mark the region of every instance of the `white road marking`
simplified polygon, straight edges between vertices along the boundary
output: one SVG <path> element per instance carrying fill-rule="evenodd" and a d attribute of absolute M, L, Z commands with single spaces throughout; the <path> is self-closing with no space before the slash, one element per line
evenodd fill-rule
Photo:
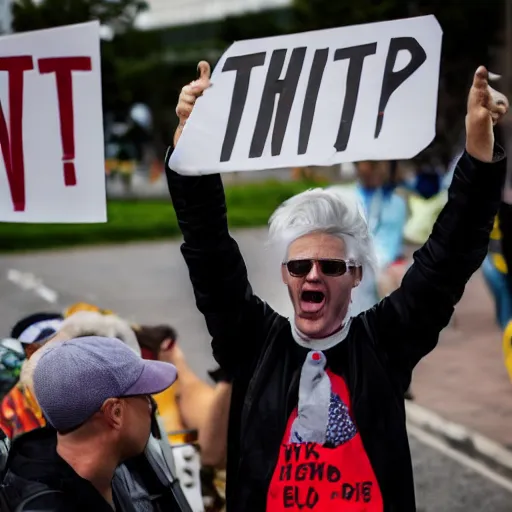
<path fill-rule="evenodd" d="M 24 290 L 31 291 L 47 302 L 53 304 L 57 303 L 59 295 L 56 291 L 48 287 L 39 279 L 33 274 L 13 269 L 9 269 L 7 273 L 7 279 Z"/>
<path fill-rule="evenodd" d="M 410 424 L 407 424 L 407 429 L 410 434 L 422 443 L 438 451 L 442 454 L 454 460 L 460 464 L 478 473 L 492 482 L 500 486 L 506 490 L 512 493 L 512 482 L 480 462 L 454 449 L 437 437 L 430 434 L 421 429 Z"/>

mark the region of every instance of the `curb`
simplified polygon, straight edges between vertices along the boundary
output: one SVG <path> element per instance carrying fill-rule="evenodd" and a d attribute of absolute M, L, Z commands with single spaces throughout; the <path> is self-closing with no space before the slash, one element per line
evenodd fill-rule
<path fill-rule="evenodd" d="M 441 439 L 452 448 L 467 455 L 472 458 L 477 460 L 508 479 L 512 479 L 512 451 L 502 445 L 463 426 L 445 419 L 432 411 L 412 402 L 406 401 L 405 405 L 407 418 L 407 423 Z"/>

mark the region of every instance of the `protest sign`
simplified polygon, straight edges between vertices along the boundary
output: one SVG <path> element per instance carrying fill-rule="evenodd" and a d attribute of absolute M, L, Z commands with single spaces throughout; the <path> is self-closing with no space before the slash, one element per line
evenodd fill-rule
<path fill-rule="evenodd" d="M 431 142 L 435 134 L 435 127 L 442 38 L 442 31 L 434 15 L 421 17 L 238 42 L 232 45 L 221 58 L 212 75 L 212 86 L 199 98 L 170 161 L 171 168 L 183 174 L 199 174 L 332 164 L 364 160 L 403 159 L 414 157 Z"/>
<path fill-rule="evenodd" d="M 102 222 L 106 221 L 105 176 L 102 109 L 99 22 L 82 24 L 0 37 L 0 222 Z"/>

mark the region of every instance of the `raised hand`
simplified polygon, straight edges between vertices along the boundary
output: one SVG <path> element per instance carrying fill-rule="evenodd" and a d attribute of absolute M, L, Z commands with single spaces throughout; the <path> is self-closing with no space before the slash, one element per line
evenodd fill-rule
<path fill-rule="evenodd" d="M 489 81 L 493 79 L 500 78 L 489 73 L 485 67 L 481 66 L 476 70 L 472 86 L 469 93 L 466 120 L 466 149 L 469 154 L 475 158 L 483 162 L 492 162 L 493 156 L 494 140 L 495 142 L 493 127 L 507 112 L 509 107 L 509 103 L 506 97 L 489 86 Z"/>
<path fill-rule="evenodd" d="M 198 65 L 199 77 L 198 79 L 183 87 L 179 97 L 178 103 L 176 109 L 176 113 L 179 119 L 179 125 L 174 136 L 174 146 L 176 146 L 183 129 L 194 107 L 196 101 L 211 84 L 210 80 L 211 70 L 209 63 L 205 61 L 201 61 Z"/>

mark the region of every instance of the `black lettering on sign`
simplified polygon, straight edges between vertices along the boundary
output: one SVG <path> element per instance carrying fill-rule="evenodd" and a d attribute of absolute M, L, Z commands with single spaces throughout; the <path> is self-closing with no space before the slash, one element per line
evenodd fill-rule
<path fill-rule="evenodd" d="M 295 472 L 295 480 L 298 481 L 303 481 L 307 479 L 307 477 L 309 470 L 309 463 L 304 463 L 298 465 Z"/>
<path fill-rule="evenodd" d="M 283 504 L 284 508 L 289 508 L 296 507 L 300 509 L 306 508 L 311 509 L 315 507 L 319 500 L 319 494 L 313 487 L 309 487 L 306 493 L 301 495 L 299 487 L 285 486 L 283 490 Z"/>
<path fill-rule="evenodd" d="M 298 462 L 300 455 L 301 445 L 299 444 L 293 444 L 291 445 L 283 445 L 285 451 L 284 455 L 286 464 L 290 462 L 292 458 L 292 455 L 294 455 L 293 459 L 294 462 Z"/>
<path fill-rule="evenodd" d="M 325 463 L 310 463 L 311 469 L 311 479 L 313 482 L 316 478 L 319 481 L 323 481 Z"/>
<path fill-rule="evenodd" d="M 375 54 L 377 49 L 377 43 L 372 43 L 363 45 L 335 50 L 334 61 L 349 59 L 349 65 L 346 83 L 346 91 L 342 113 L 339 129 L 335 145 L 335 149 L 339 152 L 346 150 L 349 140 L 357 102 L 364 60 L 368 56 Z"/>
<path fill-rule="evenodd" d="M 362 490 L 363 500 L 365 503 L 369 503 L 372 499 L 371 490 L 372 492 L 372 482 L 370 481 L 366 481 L 361 484 L 362 486 Z"/>
<path fill-rule="evenodd" d="M 275 156 L 280 154 L 290 114 L 307 49 L 305 46 L 293 49 L 285 79 L 279 79 L 284 63 L 287 51 L 286 49 L 273 50 L 271 59 L 261 100 L 260 106 L 249 154 L 250 158 L 261 158 L 270 128 L 273 116 L 276 96 L 279 96 L 271 143 L 271 155 Z"/>
<path fill-rule="evenodd" d="M 341 478 L 341 474 L 340 470 L 336 467 L 332 465 L 328 465 L 327 472 L 327 480 L 332 483 L 338 482 Z"/>
<path fill-rule="evenodd" d="M 341 490 L 341 499 L 348 501 L 369 503 L 372 499 L 372 481 L 366 481 L 364 482 L 359 482 L 353 485 L 346 483 L 343 484 Z"/>
<path fill-rule="evenodd" d="M 220 161 L 225 162 L 230 160 L 236 139 L 247 97 L 252 69 L 255 67 L 264 65 L 266 55 L 265 51 L 260 53 L 250 54 L 228 58 L 225 62 L 222 70 L 223 72 L 236 71 L 236 77 L 225 136 L 222 147 Z"/>
<path fill-rule="evenodd" d="M 379 138 L 383 123 L 385 110 L 391 96 L 398 88 L 405 81 L 426 61 L 427 56 L 425 51 L 415 38 L 411 37 L 391 38 L 391 40 L 386 61 L 378 112 L 375 133 L 375 138 Z M 402 50 L 406 50 L 411 54 L 411 59 L 407 66 L 401 70 L 396 72 L 393 71 L 396 61 L 397 55 Z"/>
<path fill-rule="evenodd" d="M 313 480 L 321 481 L 323 480 L 324 474 L 325 463 L 307 462 L 295 467 L 292 475 L 293 464 L 291 463 L 281 466 L 279 480 L 282 481 L 289 481 L 293 479 L 296 481 L 315 481 Z"/>
<path fill-rule="evenodd" d="M 295 502 L 294 499 L 294 487 L 292 486 L 285 486 L 283 490 L 283 504 L 284 508 L 291 508 L 293 507 Z"/>
<path fill-rule="evenodd" d="M 319 500 L 319 495 L 317 491 L 312 487 L 310 487 L 309 486 L 305 504 L 307 508 L 311 509 L 315 507 Z M 298 504 L 299 506 L 300 508 L 300 504 Z"/>
<path fill-rule="evenodd" d="M 316 450 L 316 444 L 314 443 L 309 443 L 305 444 L 305 458 L 306 460 L 310 460 L 312 458 L 316 458 L 314 459 L 318 460 L 320 456 L 318 452 Z"/>
<path fill-rule="evenodd" d="M 328 57 L 329 49 L 322 49 L 316 50 L 313 61 L 306 91 L 300 125 L 298 148 L 298 155 L 305 154 L 307 151 L 319 92 L 320 87 Z"/>
<path fill-rule="evenodd" d="M 281 467 L 281 468 L 279 480 L 282 481 L 288 481 L 291 479 L 292 465 L 293 464 L 287 464 L 282 466 Z"/>
<path fill-rule="evenodd" d="M 351 501 L 354 497 L 356 493 L 356 487 L 351 485 L 351 484 L 346 483 L 342 485 L 342 499 L 347 501 Z"/>

